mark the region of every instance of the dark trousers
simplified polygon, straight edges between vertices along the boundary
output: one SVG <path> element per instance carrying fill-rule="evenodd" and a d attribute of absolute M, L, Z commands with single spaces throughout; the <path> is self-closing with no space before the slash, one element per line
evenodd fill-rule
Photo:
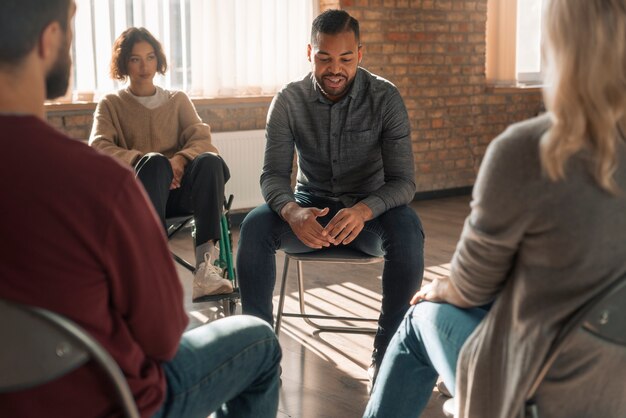
<path fill-rule="evenodd" d="M 401 206 L 392 209 L 367 222 L 359 235 L 349 246 L 374 256 L 385 256 L 382 280 L 382 305 L 374 347 L 383 355 L 389 342 L 402 320 L 409 307 L 409 301 L 421 284 L 424 270 L 423 252 L 424 246 L 424 236 L 421 223 L 416 213 L 409 206 Z M 273 320 L 272 299 L 276 276 L 276 267 L 275 254 L 278 249 L 296 253 L 313 251 L 297 238 L 288 224 L 283 220 L 267 205 L 262 205 L 250 212 L 244 220 L 241 226 L 237 257 L 237 269 L 242 300 L 243 313 L 257 316 L 272 324 Z M 331 201 L 310 195 L 297 194 L 296 199 L 301 206 L 324 208 L 329 207 L 329 215 L 318 219 L 323 226 L 344 206 L 339 202 Z"/>
<path fill-rule="evenodd" d="M 173 177 L 173 172 L 168 158 L 158 153 L 148 153 L 142 157 L 135 166 L 136 176 L 143 185 L 164 227 L 166 217 L 172 217 L 193 214 L 195 223 L 195 241 L 197 246 L 212 240 L 220 240 L 220 218 L 223 210 L 224 198 L 224 185 L 230 177 L 229 169 L 221 157 L 213 153 L 204 153 L 199 155 L 187 164 L 179 189 L 169 190 Z"/>

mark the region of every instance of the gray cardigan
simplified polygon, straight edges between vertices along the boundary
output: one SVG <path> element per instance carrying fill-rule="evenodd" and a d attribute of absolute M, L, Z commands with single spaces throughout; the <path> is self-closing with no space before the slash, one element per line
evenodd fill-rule
<path fill-rule="evenodd" d="M 539 156 L 539 144 L 542 136 L 550 127 L 550 117 L 546 115 L 511 126 L 489 145 L 474 190 L 471 213 L 467 219 L 451 265 L 451 279 L 467 301 L 479 305 L 496 300 L 492 309 L 464 345 L 457 366 L 457 405 L 460 410 L 459 417 L 500 418 L 517 417 L 527 391 L 560 327 L 569 316 L 613 282 L 626 274 L 626 147 L 623 142 L 617 150 L 619 165 L 615 178 L 623 193 L 614 197 L 599 188 L 588 171 L 589 155 L 582 152 L 569 161 L 565 181 L 551 182 L 542 172 Z M 579 332 L 569 351 L 570 356 L 557 363 L 538 392 L 538 402 L 544 413 L 541 417 L 626 417 L 626 351 L 607 347 L 589 334 Z"/>

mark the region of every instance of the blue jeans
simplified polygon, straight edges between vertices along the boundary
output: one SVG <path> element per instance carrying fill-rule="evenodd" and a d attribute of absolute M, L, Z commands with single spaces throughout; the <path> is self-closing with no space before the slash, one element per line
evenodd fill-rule
<path fill-rule="evenodd" d="M 374 256 L 384 256 L 385 260 L 382 277 L 382 305 L 374 347 L 382 355 L 409 306 L 408 301 L 421 285 L 424 268 L 423 256 L 424 238 L 421 222 L 415 212 L 406 205 L 391 209 L 374 219 L 367 222 L 359 235 L 349 246 Z M 260 317 L 272 325 L 273 321 L 272 297 L 276 278 L 276 265 L 275 254 L 278 249 L 295 253 L 314 252 L 296 237 L 288 223 L 281 218 L 267 205 L 262 205 L 250 212 L 244 220 L 241 227 L 237 258 L 237 269 L 244 313 Z M 322 208 L 329 207 L 329 214 L 317 219 L 322 225 L 326 225 L 338 211 L 345 207 L 339 202 L 301 193 L 296 193 L 296 199 L 301 206 Z"/>
<path fill-rule="evenodd" d="M 222 319 L 199 327 L 184 333 L 178 351 L 172 360 L 163 364 L 167 389 L 166 398 L 163 405 L 153 418 L 205 418 L 215 411 L 216 417 L 249 418 L 275 418 L 277 413 L 279 384 L 279 367 L 281 356 L 281 350 L 273 330 L 264 322 L 250 316 L 235 316 Z"/>
<path fill-rule="evenodd" d="M 461 309 L 448 304 L 422 302 L 411 308 L 390 343 L 383 361 L 363 418 L 419 417 L 429 401 L 438 376 L 440 376 L 451 394 L 455 394 L 456 365 L 462 346 L 484 317 L 488 311 L 482 308 Z"/>

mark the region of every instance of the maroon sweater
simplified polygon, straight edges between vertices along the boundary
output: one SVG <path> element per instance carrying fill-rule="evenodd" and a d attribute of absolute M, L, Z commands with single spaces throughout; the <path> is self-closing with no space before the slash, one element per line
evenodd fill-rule
<path fill-rule="evenodd" d="M 59 313 L 75 321 L 99 341 L 117 362 L 125 374 L 142 416 L 149 417 L 159 408 L 164 398 L 165 380 L 160 363 L 173 357 L 188 320 L 182 304 L 182 289 L 169 253 L 163 231 L 142 189 L 135 180 L 132 172 L 109 157 L 101 155 L 86 145 L 67 137 L 34 116 L 0 116 L 0 139 L 3 152 L 0 170 L 0 298 L 42 307 Z M 109 417 L 115 398 L 96 367 L 88 365 L 55 382 L 11 395 L 0 395 L 0 415 L 8 417 Z"/>

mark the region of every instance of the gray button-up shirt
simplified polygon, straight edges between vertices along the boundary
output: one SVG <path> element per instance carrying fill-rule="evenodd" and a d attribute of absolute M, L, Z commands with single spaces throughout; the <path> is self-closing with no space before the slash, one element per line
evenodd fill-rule
<path fill-rule="evenodd" d="M 407 111 L 396 87 L 390 82 L 359 67 L 350 92 L 335 104 L 322 94 L 312 73 L 303 79 L 289 84 L 276 95 L 269 110 L 266 131 L 266 144 L 264 165 L 261 177 L 261 187 L 264 198 L 273 210 L 278 213 L 285 204 L 295 200 L 290 180 L 291 176 L 294 148 L 298 156 L 298 169 L 296 191 L 341 201 L 348 208 L 360 201 L 369 207 L 375 217 L 394 207 L 406 204 L 413 199 L 415 191 L 414 164 Z"/>

